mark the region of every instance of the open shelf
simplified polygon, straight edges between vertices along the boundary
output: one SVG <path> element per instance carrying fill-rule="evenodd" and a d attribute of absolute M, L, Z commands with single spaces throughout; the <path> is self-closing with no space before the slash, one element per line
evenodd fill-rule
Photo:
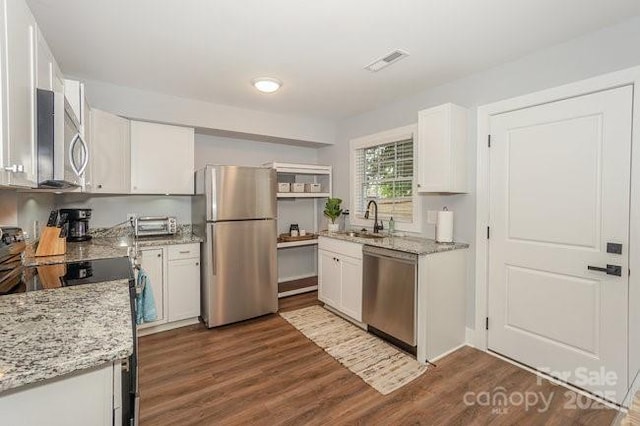
<path fill-rule="evenodd" d="M 277 248 L 284 248 L 299 247 L 304 246 L 317 245 L 318 243 L 318 239 L 316 238 L 317 239 L 304 240 L 300 241 L 284 242 L 278 242 L 277 244 Z"/>
<path fill-rule="evenodd" d="M 329 193 L 309 193 L 311 192 L 299 193 L 290 192 L 288 193 L 278 193 L 277 196 L 279 198 L 327 198 L 331 196 L 331 194 Z"/>

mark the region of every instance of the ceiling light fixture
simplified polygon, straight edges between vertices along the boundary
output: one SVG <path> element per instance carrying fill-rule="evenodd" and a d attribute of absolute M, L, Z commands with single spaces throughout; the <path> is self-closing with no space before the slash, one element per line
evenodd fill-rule
<path fill-rule="evenodd" d="M 272 93 L 278 90 L 282 86 L 282 82 L 278 79 L 265 77 L 260 77 L 262 78 L 257 78 L 252 80 L 252 84 L 255 88 L 261 92 L 266 93 Z"/>

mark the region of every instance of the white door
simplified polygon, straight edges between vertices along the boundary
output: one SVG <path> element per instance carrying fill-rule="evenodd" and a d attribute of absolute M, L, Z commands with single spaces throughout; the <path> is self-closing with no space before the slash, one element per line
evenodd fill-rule
<path fill-rule="evenodd" d="M 132 166 L 131 175 L 131 193 L 146 194 L 194 194 L 194 129 L 183 127 L 145 122 L 131 121 L 131 162 Z"/>
<path fill-rule="evenodd" d="M 630 172 L 632 88 L 628 86 L 496 115 L 491 120 L 490 178 L 489 349 L 534 368 L 546 371 L 570 383 L 618 402 L 622 400 L 627 389 L 627 324 Z M 606 272 L 590 270 L 588 266 L 604 268 L 609 264 L 620 268 L 620 276 Z M 608 243 L 621 244 L 621 254 L 607 253 Z"/>
<path fill-rule="evenodd" d="M 5 5 L 5 17 L 4 29 L 6 37 L 6 52 L 3 53 L 5 58 L 10 58 L 6 65 L 6 99 L 6 135 L 8 142 L 8 154 L 4 164 L 0 165 L 14 169 L 10 174 L 10 185 L 36 187 L 36 157 L 37 153 L 35 135 L 36 122 L 35 99 L 36 62 L 35 58 L 36 34 L 36 22 L 26 3 L 20 0 L 6 0 Z"/>
<path fill-rule="evenodd" d="M 335 308 L 340 309 L 341 278 L 341 274 L 340 267 L 337 260 L 336 254 L 334 253 L 323 250 L 319 250 L 318 265 L 318 279 L 319 299 L 323 302 Z"/>
<path fill-rule="evenodd" d="M 362 260 L 357 259 L 344 256 L 340 256 L 338 260 L 341 270 L 341 286 L 340 290 L 341 294 L 341 311 L 358 321 L 362 321 L 362 294 L 363 290 L 362 283 Z"/>
<path fill-rule="evenodd" d="M 147 324 L 156 325 L 160 323 L 166 322 L 164 308 L 165 304 L 164 297 L 165 286 L 164 285 L 164 264 L 163 249 L 158 249 L 140 250 L 141 266 L 148 276 L 152 291 L 156 309 L 157 317 L 156 321 L 142 324 L 141 327 L 145 327 Z"/>
<path fill-rule="evenodd" d="M 199 258 L 192 258 L 190 259 L 173 260 L 168 262 L 168 296 L 168 313 L 167 318 L 169 322 L 198 317 L 200 313 L 200 262 Z"/>
<path fill-rule="evenodd" d="M 91 109 L 91 143 L 92 147 L 90 157 L 91 165 L 92 185 L 86 190 L 97 193 L 128 193 L 130 189 L 130 149 L 129 120 L 97 109 Z"/>

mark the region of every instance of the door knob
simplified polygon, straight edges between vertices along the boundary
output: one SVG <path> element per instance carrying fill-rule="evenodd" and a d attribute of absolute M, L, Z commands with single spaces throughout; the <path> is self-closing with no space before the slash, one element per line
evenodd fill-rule
<path fill-rule="evenodd" d="M 621 276 L 622 272 L 621 271 L 621 266 L 617 265 L 613 265 L 607 264 L 606 267 L 600 267 L 588 265 L 588 270 L 602 272 L 604 272 L 609 275 L 620 276 Z"/>

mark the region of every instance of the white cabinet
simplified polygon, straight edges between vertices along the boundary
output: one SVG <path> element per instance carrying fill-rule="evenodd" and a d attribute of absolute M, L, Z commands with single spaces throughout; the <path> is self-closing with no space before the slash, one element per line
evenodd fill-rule
<path fill-rule="evenodd" d="M 196 258 L 177 260 L 170 260 L 168 266 L 168 322 L 177 321 L 200 316 L 200 258 Z"/>
<path fill-rule="evenodd" d="M 194 194 L 194 129 L 192 128 L 136 121 L 131 121 L 131 193 L 142 194 Z"/>
<path fill-rule="evenodd" d="M 64 91 L 65 97 L 69 105 L 71 110 L 75 116 L 76 120 L 81 127 L 82 123 L 83 93 L 83 85 L 80 81 L 74 80 L 65 79 L 64 84 Z"/>
<path fill-rule="evenodd" d="M 5 142 L 2 167 L 7 173 L 6 180 L 9 185 L 32 187 L 36 185 L 35 104 L 36 71 L 36 22 L 24 0 L 3 0 L 4 9 L 2 39 L 4 49 L 2 60 L 3 112 L 3 138 Z"/>
<path fill-rule="evenodd" d="M 36 57 L 36 87 L 40 89 L 53 90 L 53 78 L 54 74 L 55 60 L 46 41 L 39 28 L 37 30 Z"/>
<path fill-rule="evenodd" d="M 345 256 L 339 256 L 338 260 L 341 270 L 341 297 L 340 310 L 349 316 L 359 321 L 362 321 L 362 260 Z"/>
<path fill-rule="evenodd" d="M 321 249 L 318 254 L 318 299 L 330 306 L 337 307 L 340 305 L 341 286 L 341 275 L 340 266 L 337 261 L 336 254 Z"/>
<path fill-rule="evenodd" d="M 118 400 L 121 389 L 114 386 L 114 382 L 118 381 L 117 375 L 121 374 L 121 364 L 119 362 L 106 364 L 98 368 L 82 371 L 38 384 L 24 387 L 0 396 L 0 410 L 3 425 L 22 426 L 42 425 L 55 426 L 82 426 L 86 425 L 105 426 L 110 426 L 121 423 L 119 418 L 114 419 L 115 413 L 120 412 L 114 405 L 114 400 Z"/>
<path fill-rule="evenodd" d="M 91 120 L 90 128 L 91 134 L 91 143 L 90 166 L 91 184 L 87 186 L 87 191 L 95 193 L 128 193 L 130 186 L 130 141 L 129 120 L 97 109 L 92 109 L 90 114 Z"/>
<path fill-rule="evenodd" d="M 156 321 L 139 325 L 140 335 L 145 335 L 197 323 L 200 312 L 200 243 L 182 244 L 140 249 L 141 265 L 147 274 L 151 283 L 158 316 Z"/>
<path fill-rule="evenodd" d="M 164 269 L 165 271 L 164 253 L 162 248 L 155 248 L 151 249 L 140 249 L 140 263 L 142 268 L 146 273 L 150 283 L 156 307 L 157 317 L 156 321 L 140 325 L 141 328 L 148 327 L 158 323 L 165 322 L 166 318 L 164 310 L 165 304 L 165 288 Z"/>
<path fill-rule="evenodd" d="M 417 152 L 418 158 L 417 165 L 418 173 L 417 188 L 419 193 L 468 193 L 467 172 L 467 132 L 468 110 L 454 104 L 448 103 L 443 105 L 420 111 L 418 115 L 418 139 Z"/>
<path fill-rule="evenodd" d="M 319 300 L 350 317 L 358 321 L 362 321 L 362 244 L 349 242 L 323 237 L 319 237 L 319 252 L 318 259 L 319 265 L 318 288 Z"/>

